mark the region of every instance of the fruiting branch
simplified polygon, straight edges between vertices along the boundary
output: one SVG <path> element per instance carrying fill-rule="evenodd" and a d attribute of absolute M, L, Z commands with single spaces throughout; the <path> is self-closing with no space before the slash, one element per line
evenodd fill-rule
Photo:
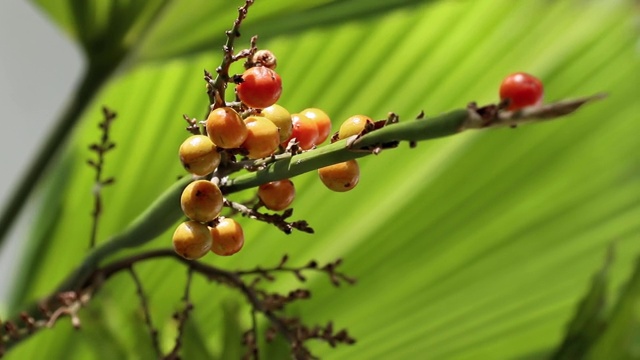
<path fill-rule="evenodd" d="M 467 129 L 479 129 L 500 126 L 511 126 L 529 122 L 544 121 L 570 114 L 586 103 L 602 98 L 602 94 L 589 97 L 556 103 L 512 113 L 504 112 L 496 112 L 487 108 L 455 110 L 432 118 L 395 123 L 371 132 L 356 139 L 346 139 L 299 154 L 272 162 L 263 170 L 229 179 L 220 185 L 220 189 L 226 195 L 276 180 L 288 178 L 332 164 L 370 155 L 375 147 L 394 147 L 401 141 L 422 141 L 452 135 Z M 80 287 L 100 264 L 105 259 L 121 250 L 143 245 L 154 239 L 176 223 L 184 214 L 178 206 L 183 189 L 193 180 L 191 176 L 186 176 L 171 186 L 162 194 L 120 234 L 114 236 L 108 241 L 92 250 L 77 269 L 73 271 L 59 287 L 56 293 L 67 291 Z M 351 140 L 352 146 L 346 146 Z"/>
<path fill-rule="evenodd" d="M 1 324 L 6 328 L 6 335 L 0 336 L 0 349 L 8 350 L 40 329 L 49 327 L 63 315 L 70 315 L 74 324 L 79 324 L 76 312 L 90 300 L 107 280 L 121 272 L 126 271 L 132 275 L 139 295 L 143 294 L 140 280 L 132 269 L 135 264 L 145 261 L 163 258 L 173 259 L 187 268 L 187 279 L 183 296 L 184 308 L 173 316 L 177 320 L 178 332 L 174 346 L 170 352 L 162 357 L 166 359 L 177 359 L 181 348 L 185 322 L 193 308 L 189 295 L 193 275 L 198 274 L 218 283 L 238 290 L 244 295 L 255 314 L 260 314 L 269 320 L 271 330 L 280 333 L 290 344 L 295 358 L 310 358 L 297 355 L 302 354 L 311 355 L 304 342 L 312 338 L 327 341 L 332 347 L 339 343 L 351 344 L 355 341 L 344 330 L 334 333 L 330 324 L 325 327 L 316 326 L 310 329 L 298 319 L 280 314 L 287 304 L 310 296 L 309 290 L 295 289 L 284 295 L 268 292 L 259 288 L 260 279 L 268 281 L 275 280 L 274 273 L 292 273 L 303 283 L 306 279 L 302 272 L 313 271 L 326 274 L 335 286 L 345 282 L 351 284 L 356 281 L 336 269 L 342 262 L 337 260 L 320 267 L 314 260 L 301 267 L 286 267 L 288 256 L 284 256 L 277 266 L 268 268 L 258 268 L 242 271 L 229 271 L 199 262 L 186 260 L 178 255 L 171 248 L 145 252 L 116 261 L 95 270 L 89 274 L 86 281 L 75 290 L 46 298 L 40 302 L 38 307 L 22 314 L 19 319 Z M 156 352 L 160 352 L 155 328 L 151 323 L 146 296 L 141 295 L 148 328 L 151 333 Z M 251 332 L 257 335 L 255 325 Z"/>

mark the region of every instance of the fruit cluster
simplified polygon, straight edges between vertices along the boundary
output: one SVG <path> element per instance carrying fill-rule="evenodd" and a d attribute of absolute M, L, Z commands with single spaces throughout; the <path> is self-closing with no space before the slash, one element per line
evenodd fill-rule
<path fill-rule="evenodd" d="M 262 159 L 288 150 L 293 146 L 302 151 L 311 149 L 325 142 L 331 133 L 331 120 L 325 112 L 316 108 L 308 108 L 293 114 L 277 103 L 282 91 L 281 77 L 274 70 L 276 62 L 272 53 L 262 50 L 255 53 L 251 64 L 242 75 L 233 77 L 238 102 L 213 108 L 203 125 L 204 134 L 195 134 L 187 138 L 179 148 L 180 160 L 186 170 L 195 176 L 204 177 L 214 173 L 222 164 L 223 158 L 233 159 L 227 163 L 235 162 L 235 156 L 243 156 L 251 160 Z M 176 252 L 186 259 L 198 259 L 211 251 L 219 255 L 231 255 L 243 248 L 244 236 L 241 225 L 231 218 L 219 216 L 225 204 L 224 196 L 214 181 L 200 179 L 192 182 L 184 190 L 181 197 L 181 206 L 184 213 L 189 219 L 178 226 L 173 235 L 173 245 Z M 285 179 L 264 184 L 257 189 L 258 205 L 273 211 L 282 211 L 290 206 L 295 196 L 295 187 L 291 180 Z M 322 183 L 332 190 L 342 192 L 353 189 L 359 181 L 359 167 L 355 160 L 345 162 L 319 169 L 318 173 Z M 359 134 L 370 119 L 359 115 L 350 118 L 342 125 L 337 135 L 340 139 Z"/>
<path fill-rule="evenodd" d="M 179 148 L 180 159 L 185 169 L 194 175 L 201 177 L 214 175 L 211 180 L 203 179 L 195 180 L 184 189 L 181 198 L 182 211 L 190 219 L 178 226 L 173 237 L 174 250 L 186 259 L 198 259 L 210 251 L 220 255 L 233 255 L 243 247 L 244 235 L 241 226 L 233 219 L 219 216 L 226 202 L 217 184 L 220 174 L 229 175 L 226 167 L 236 162 L 236 156 L 242 156 L 249 161 L 266 158 L 288 151 L 294 152 L 310 150 L 326 141 L 331 133 L 331 120 L 325 112 L 316 108 L 308 108 L 293 114 L 277 103 L 282 92 L 281 77 L 275 72 L 276 60 L 270 50 L 255 51 L 251 61 L 247 61 L 245 73 L 228 78 L 235 83 L 236 103 L 216 102 L 203 125 L 203 129 L 185 140 Z M 501 108 L 510 111 L 517 111 L 523 108 L 540 104 L 542 100 L 543 89 L 540 80 L 526 73 L 515 73 L 504 79 L 500 87 Z M 285 179 L 259 185 L 254 211 L 261 206 L 273 211 L 284 211 L 291 205 L 295 196 L 295 187 L 291 180 Z M 321 182 L 330 190 L 341 192 L 353 189 L 359 182 L 359 166 L 355 159 L 317 169 Z M 375 128 L 375 123 L 366 115 L 353 115 L 343 122 L 331 140 L 336 141 L 361 135 Z"/>

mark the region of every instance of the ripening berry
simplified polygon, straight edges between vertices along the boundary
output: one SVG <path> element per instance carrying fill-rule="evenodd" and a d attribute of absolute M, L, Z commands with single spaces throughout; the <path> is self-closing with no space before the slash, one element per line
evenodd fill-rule
<path fill-rule="evenodd" d="M 207 226 L 196 221 L 187 221 L 180 224 L 175 231 L 172 238 L 173 246 L 176 253 L 186 259 L 191 260 L 198 259 L 208 253 L 212 246 L 212 234 Z"/>
<path fill-rule="evenodd" d="M 265 117 L 274 123 L 278 127 L 279 131 L 280 143 L 284 142 L 291 137 L 292 131 L 292 123 L 291 114 L 283 107 L 277 104 L 274 104 L 262 110 L 261 115 Z"/>
<path fill-rule="evenodd" d="M 360 134 L 363 130 L 368 122 L 373 122 L 370 118 L 364 115 L 354 115 L 344 121 L 339 130 L 338 137 L 339 139 L 343 139 L 347 138 L 351 136 Z"/>
<path fill-rule="evenodd" d="M 217 185 L 207 180 L 197 180 L 186 186 L 181 195 L 181 206 L 184 214 L 192 220 L 203 222 L 208 222 L 214 220 L 220 213 L 223 207 L 223 196 Z"/>
<path fill-rule="evenodd" d="M 318 129 L 318 136 L 315 142 L 315 145 L 318 145 L 322 143 L 329 137 L 331 130 L 331 121 L 328 115 L 323 111 L 319 109 L 315 108 L 310 108 L 303 110 L 300 114 L 312 120 L 316 125 Z"/>
<path fill-rule="evenodd" d="M 248 151 L 248 157 L 251 159 L 257 159 L 269 156 L 277 150 L 280 142 L 279 139 L 278 129 L 274 123 L 264 117 L 258 116 L 249 116 L 245 121 L 248 132 L 248 134 L 242 146 L 242 147 Z"/>
<path fill-rule="evenodd" d="M 206 121 L 206 128 L 208 136 L 214 144 L 221 148 L 227 149 L 238 148 L 243 143 L 247 136 L 247 131 L 246 126 L 239 114 L 233 109 L 229 107 L 223 107 L 212 110 Z"/>
<path fill-rule="evenodd" d="M 293 129 L 291 138 L 295 138 L 299 144 L 299 147 L 304 150 L 309 150 L 315 145 L 318 138 L 318 128 L 315 122 L 305 116 L 301 114 L 291 114 L 292 119 Z"/>
<path fill-rule="evenodd" d="M 258 189 L 258 197 L 267 209 L 278 211 L 286 209 L 293 202 L 295 195 L 295 190 L 293 182 L 288 179 L 275 181 L 260 185 Z"/>
<path fill-rule="evenodd" d="M 260 66 L 247 69 L 242 76 L 243 81 L 235 87 L 239 99 L 249 107 L 262 109 L 275 104 L 281 95 L 282 89 L 281 78 L 276 72 L 266 67 Z"/>
<path fill-rule="evenodd" d="M 181 145 L 179 149 L 179 154 L 180 160 L 186 170 L 195 175 L 201 176 L 206 175 L 214 171 L 220 162 L 220 156 L 215 145 L 213 143 L 207 136 L 201 135 L 193 135 L 186 139 Z"/>
<path fill-rule="evenodd" d="M 210 228 L 210 234 L 212 238 L 212 242 L 211 251 L 218 255 L 225 256 L 233 255 L 234 254 L 241 250 L 244 244 L 244 236 L 242 228 L 238 222 L 230 218 L 221 218 L 217 225 L 214 227 Z"/>
<path fill-rule="evenodd" d="M 338 192 L 344 192 L 353 189 L 357 184 L 359 180 L 359 167 L 356 160 L 348 160 L 348 161 L 331 165 L 329 166 L 318 169 L 319 176 L 324 185 L 331 190 Z"/>
<path fill-rule="evenodd" d="M 507 76 L 501 83 L 499 92 L 501 101 L 505 101 L 508 99 L 507 111 L 516 111 L 528 106 L 539 105 L 542 101 L 544 91 L 542 82 L 537 78 L 529 74 L 522 72 L 518 72 Z"/>

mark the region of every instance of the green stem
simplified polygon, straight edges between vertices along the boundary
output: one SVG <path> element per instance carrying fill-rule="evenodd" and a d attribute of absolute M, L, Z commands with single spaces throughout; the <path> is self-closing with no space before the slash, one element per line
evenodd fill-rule
<path fill-rule="evenodd" d="M 363 150 L 369 147 L 399 141 L 422 141 L 452 135 L 461 131 L 470 114 L 467 110 L 455 110 L 435 118 L 401 122 L 387 126 L 364 135 L 353 143 L 351 147 L 347 148 L 347 140 L 342 140 L 289 158 L 278 160 L 262 170 L 237 177 L 230 180 L 220 187 L 223 193 L 228 194 L 258 186 L 267 182 L 289 178 L 333 164 L 370 155 L 371 151 Z"/>
<path fill-rule="evenodd" d="M 17 188 L 13 191 L 0 216 L 0 246 L 2 245 L 8 232 L 34 189 L 52 160 L 60 151 L 78 120 L 85 109 L 111 71 L 107 69 L 90 67 L 86 72 L 74 95 L 72 100 L 68 105 L 52 131 L 44 141 L 35 158 L 31 163 L 22 177 L 17 184 Z"/>

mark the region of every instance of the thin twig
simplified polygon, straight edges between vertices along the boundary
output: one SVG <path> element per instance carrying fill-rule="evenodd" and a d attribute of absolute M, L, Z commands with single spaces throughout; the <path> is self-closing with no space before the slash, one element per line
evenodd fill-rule
<path fill-rule="evenodd" d="M 179 353 L 183 343 L 183 339 L 186 321 L 187 321 L 190 313 L 193 309 L 193 305 L 190 300 L 190 291 L 193 275 L 193 268 L 189 267 L 188 266 L 186 283 L 182 300 L 184 304 L 182 311 L 174 313 L 174 317 L 177 321 L 177 333 L 174 346 L 171 352 L 164 357 L 165 360 L 171 360 L 180 359 Z"/>
<path fill-rule="evenodd" d="M 100 142 L 91 144 L 88 149 L 96 153 L 97 160 L 88 159 L 87 162 L 91 167 L 95 169 L 95 175 L 93 192 L 94 200 L 94 208 L 92 214 L 92 225 L 90 237 L 89 248 L 93 248 L 96 244 L 98 227 L 103 208 L 102 201 L 102 188 L 113 183 L 115 180 L 113 177 L 105 179 L 103 177 L 103 171 L 105 160 L 105 154 L 115 148 L 115 144 L 109 139 L 111 124 L 116 117 L 116 113 L 103 106 L 103 112 L 104 120 L 98 124 L 102 132 Z"/>
<path fill-rule="evenodd" d="M 147 298 L 143 288 L 142 283 L 139 277 L 133 268 L 133 266 L 129 266 L 129 272 L 134 282 L 136 288 L 136 292 L 140 300 L 141 305 L 143 312 L 147 329 L 150 335 L 152 346 L 157 358 L 161 358 L 162 354 L 159 341 L 159 336 L 157 328 L 153 324 L 152 320 L 149 306 Z"/>
<path fill-rule="evenodd" d="M 247 217 L 274 225 L 286 234 L 291 234 L 293 229 L 312 234 L 314 233 L 314 231 L 305 220 L 300 220 L 291 222 L 285 221 L 294 213 L 292 208 L 287 209 L 281 214 L 272 214 L 262 213 L 252 208 L 247 207 L 246 205 L 228 200 L 224 200 L 224 205 L 231 208 L 233 210 L 238 212 Z"/>

